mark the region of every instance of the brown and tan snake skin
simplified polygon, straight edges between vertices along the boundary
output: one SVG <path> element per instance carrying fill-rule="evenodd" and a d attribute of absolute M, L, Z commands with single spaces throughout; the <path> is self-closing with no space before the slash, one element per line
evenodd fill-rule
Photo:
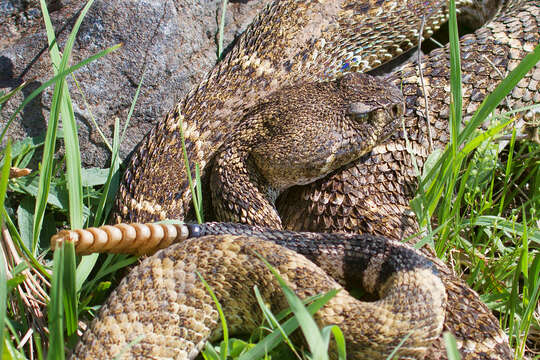
<path fill-rule="evenodd" d="M 236 127 L 248 110 L 278 88 L 317 79 L 330 80 L 341 73 L 353 70 L 365 71 L 413 44 L 423 8 L 435 21 L 428 21 L 428 28 L 436 27 L 444 10 L 432 2 L 403 4 L 399 2 L 336 1 L 319 3 L 283 1 L 275 4 L 258 17 L 231 52 L 152 133 L 133 158 L 118 199 L 120 219 L 131 221 L 147 221 L 168 218 L 184 219 L 191 200 L 179 150 L 178 118 L 182 118 L 190 159 L 206 170 L 216 152 L 228 139 L 229 129 Z M 193 270 L 206 271 L 212 285 L 237 314 L 239 323 L 248 331 L 256 320 L 244 317 L 253 299 L 249 286 L 253 278 L 266 277 L 262 282 L 271 296 L 275 290 L 268 274 L 250 253 L 252 248 L 269 257 L 300 294 L 305 295 L 340 285 L 332 283 L 302 257 L 264 241 L 270 232 L 252 233 L 244 229 L 240 237 L 221 235 L 183 241 L 147 259 L 126 278 L 109 300 L 77 349 L 76 356 L 92 358 L 96 354 L 114 354 L 133 339 L 132 334 L 146 334 L 143 342 L 132 348 L 132 357 L 152 356 L 162 351 L 172 357 L 189 358 L 199 349 L 217 318 L 208 296 L 194 277 Z M 365 232 L 400 239 L 415 232 L 418 228 L 407 207 L 417 180 L 410 156 L 405 149 L 404 134 L 400 132 L 348 167 L 303 188 L 292 188 L 277 204 L 283 227 L 295 230 Z M 474 33 L 461 38 L 464 109 L 468 115 L 475 110 L 481 101 L 502 79 L 494 66 L 503 74 L 513 69 L 526 53 L 531 52 L 539 42 L 540 5 L 538 1 L 509 1 L 497 8 L 485 2 L 465 12 L 486 20 L 499 8 L 494 19 Z M 511 359 L 506 339 L 496 320 L 474 292 L 437 259 L 432 259 L 448 297 L 438 296 L 437 276 L 404 284 L 430 290 L 419 295 L 445 308 L 443 329 L 455 334 L 463 359 Z M 447 49 L 439 49 L 424 58 L 423 65 L 435 147 L 442 147 L 448 140 L 447 132 L 449 73 Z M 421 166 L 428 153 L 422 91 L 416 66 L 411 64 L 396 72 L 395 84 L 401 86 L 405 100 L 405 127 L 417 161 Z M 322 323 L 343 323 L 353 358 L 383 358 L 389 347 L 382 348 L 371 331 L 366 333 L 375 350 L 366 349 L 360 330 L 362 321 L 373 325 L 384 317 L 379 313 L 357 312 L 331 304 L 319 318 Z M 373 253 L 357 271 L 370 276 L 358 280 L 367 288 L 387 288 L 388 282 L 368 284 L 384 274 L 400 277 L 413 268 L 413 278 L 425 268 L 417 263 L 387 269 L 383 264 L 393 258 L 383 251 Z M 516 87 L 508 102 L 513 108 L 540 101 L 540 69 L 538 65 Z M 434 359 L 445 357 L 439 329 L 432 320 L 433 328 L 418 339 L 418 348 L 405 349 L 400 355 Z M 349 260 L 330 256 L 334 263 L 326 266 L 320 254 L 312 255 L 307 255 L 343 284 L 338 271 L 348 269 L 341 276 L 352 276 Z M 387 249 L 411 249 L 388 240 L 365 235 L 354 241 L 371 241 Z M 389 331 L 381 342 L 395 345 L 399 333 Z M 412 309 L 408 316 L 415 316 L 414 304 L 420 306 L 416 298 L 400 300 Z M 177 337 L 188 337 L 181 345 L 176 344 Z M 347 306 L 356 300 L 339 298 Z M 361 320 L 347 322 L 352 313 Z M 391 9 L 401 15 L 391 20 Z M 313 234 L 302 237 L 308 240 L 322 235 Z M 339 252 L 320 251 L 326 257 Z M 183 326 L 167 326 L 169 320 Z M 381 41 L 370 49 L 375 37 Z M 232 229 L 221 229 L 222 233 L 239 231 Z M 341 242 L 352 238 L 341 235 Z M 406 314 L 392 309 L 391 313 Z"/>

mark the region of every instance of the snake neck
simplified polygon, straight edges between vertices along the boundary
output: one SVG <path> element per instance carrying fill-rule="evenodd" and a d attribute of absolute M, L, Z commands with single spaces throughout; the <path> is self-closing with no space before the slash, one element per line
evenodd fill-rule
<path fill-rule="evenodd" d="M 211 187 L 212 203 L 216 217 L 221 221 L 226 221 L 256 225 L 263 225 L 278 229 L 282 228 L 280 218 L 273 204 L 278 190 L 272 188 L 249 159 L 249 154 L 245 149 L 237 148 L 229 148 L 218 156 L 211 175 Z"/>

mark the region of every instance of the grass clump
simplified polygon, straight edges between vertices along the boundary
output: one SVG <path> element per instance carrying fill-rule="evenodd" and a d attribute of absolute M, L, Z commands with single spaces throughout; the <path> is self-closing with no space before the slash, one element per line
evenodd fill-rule
<path fill-rule="evenodd" d="M 424 231 L 424 243 L 437 239 L 433 244 L 438 255 L 453 263 L 454 267 L 481 296 L 491 308 L 500 314 L 501 324 L 508 334 L 516 358 L 522 358 L 525 352 L 527 335 L 531 327 L 538 328 L 538 316 L 534 318 L 539 296 L 540 280 L 538 276 L 540 257 L 538 247 L 540 240 L 538 209 L 540 193 L 538 142 L 525 142 L 516 147 L 516 129 L 511 132 L 509 146 L 500 152 L 498 139 L 515 119 L 515 112 L 539 109 L 539 104 L 509 112 L 498 116 L 491 115 L 504 98 L 517 84 L 540 60 L 540 45 L 536 46 L 482 103 L 470 120 L 462 127 L 461 69 L 454 1 L 450 1 L 450 48 L 451 80 L 450 127 L 451 141 L 444 152 L 434 153 L 427 162 L 435 165 L 424 168 L 425 176 L 421 176 L 418 193 L 411 204 Z M 480 125 L 489 121 L 490 125 L 486 131 L 478 131 Z M 432 219 L 436 219 L 438 226 L 433 230 Z"/>

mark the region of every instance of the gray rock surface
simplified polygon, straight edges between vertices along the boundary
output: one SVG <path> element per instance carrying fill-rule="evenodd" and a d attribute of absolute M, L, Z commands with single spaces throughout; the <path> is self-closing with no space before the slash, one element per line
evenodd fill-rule
<path fill-rule="evenodd" d="M 15 43 L 24 36 L 29 33 L 35 32 L 41 23 L 40 0 L 0 0 L 0 50 Z M 51 13 L 61 8 L 62 4 L 61 0 L 46 0 L 48 8 Z"/>
<path fill-rule="evenodd" d="M 119 118 L 123 126 L 142 73 L 146 69 L 142 90 L 121 149 L 121 155 L 124 159 L 159 119 L 196 84 L 216 62 L 216 42 L 221 5 L 221 0 L 96 0 L 81 27 L 73 52 L 72 65 L 112 45 L 123 43 L 122 48 L 86 66 L 75 74 L 88 103 L 88 108 L 70 78 L 70 90 L 78 123 L 83 166 L 107 167 L 109 153 L 91 121 L 91 112 L 103 131 L 110 140 L 115 117 Z M 30 81 L 29 86 L 8 103 L 0 115 L 0 123 L 2 127 L 25 96 L 53 76 L 48 53 L 44 26 L 39 13 L 35 22 L 22 26 L 20 20 L 29 11 L 40 11 L 30 1 L 0 0 L 0 38 L 11 40 L 0 42 L 0 90 L 7 91 L 24 81 Z M 17 139 L 44 133 L 48 118 L 52 89 L 48 89 L 26 107 L 9 129 L 8 136 Z M 243 31 L 263 5 L 263 0 L 229 2 L 226 15 L 224 44 L 228 44 Z M 84 6 L 84 2 L 63 0 L 50 2 L 56 10 L 51 15 L 61 46 L 66 40 L 79 10 Z"/>

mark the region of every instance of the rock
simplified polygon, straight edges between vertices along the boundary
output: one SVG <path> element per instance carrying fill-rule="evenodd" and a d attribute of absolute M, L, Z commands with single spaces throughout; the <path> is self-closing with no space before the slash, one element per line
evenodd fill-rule
<path fill-rule="evenodd" d="M 26 34 L 33 32 L 40 27 L 41 21 L 41 13 L 39 0 L 0 0 L 0 49 L 15 43 Z M 48 5 L 49 12 L 53 12 L 61 8 L 61 4 L 60 0 L 45 0 Z"/>
<path fill-rule="evenodd" d="M 110 142 L 115 117 L 119 118 L 123 126 L 138 84 L 145 68 L 145 76 L 140 96 L 121 148 L 121 155 L 124 159 L 159 119 L 195 85 L 216 62 L 216 37 L 222 0 L 191 1 L 187 0 L 96 0 L 82 24 L 74 48 L 71 64 L 75 64 L 104 49 L 119 43 L 124 44 L 120 49 L 78 70 L 75 75 L 89 104 L 87 108 L 70 76 L 68 81 L 78 124 L 83 167 L 106 167 L 110 154 L 91 121 L 90 112 L 94 117 Z M 11 18 L 2 22 L 15 26 L 15 41 L 0 42 L 0 90 L 8 91 L 23 81 L 30 81 L 29 86 L 9 102 L 0 115 L 0 125 L 4 125 L 23 98 L 53 76 L 43 23 L 39 15 L 39 26 L 31 25 L 17 29 L 15 18 L 20 18 L 32 8 L 30 2 L 11 0 L 0 0 L 6 13 Z M 49 89 L 28 104 L 10 127 L 7 136 L 17 139 L 27 136 L 34 136 L 45 132 L 53 89 Z M 253 17 L 263 6 L 263 0 L 229 3 L 226 14 L 225 33 L 225 44 L 229 43 L 245 29 Z M 49 1 L 57 10 L 50 14 L 62 49 L 79 11 L 85 4 L 81 1 Z M 0 27 L 0 31 L 5 31 L 6 27 Z M 6 35 L 0 32 L 0 39 Z"/>
<path fill-rule="evenodd" d="M 6 18 L 9 16 L 13 16 L 14 14 L 22 12 L 24 9 L 22 0 L 0 0 L 0 18 Z"/>

